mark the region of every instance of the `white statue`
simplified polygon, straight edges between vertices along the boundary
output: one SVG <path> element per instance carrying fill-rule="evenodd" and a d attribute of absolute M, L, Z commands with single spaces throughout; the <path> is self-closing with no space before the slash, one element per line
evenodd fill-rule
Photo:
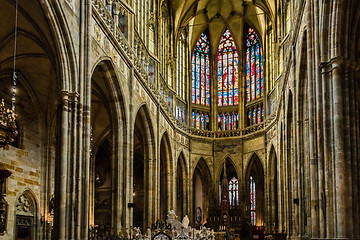
<path fill-rule="evenodd" d="M 190 220 L 189 222 L 189 219 L 187 215 L 183 218 L 182 223 L 183 226 L 185 230 L 186 229 L 189 227 Z"/>
<path fill-rule="evenodd" d="M 167 216 L 168 218 L 168 220 L 176 220 L 177 217 L 174 210 L 170 210 Z"/>

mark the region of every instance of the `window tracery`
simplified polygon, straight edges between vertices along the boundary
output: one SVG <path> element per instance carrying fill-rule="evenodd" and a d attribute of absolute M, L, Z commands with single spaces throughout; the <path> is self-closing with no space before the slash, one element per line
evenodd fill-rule
<path fill-rule="evenodd" d="M 218 131 L 223 131 L 234 130 L 238 129 L 239 125 L 239 115 L 237 111 L 233 111 L 235 112 L 231 112 L 219 113 L 218 116 Z"/>
<path fill-rule="evenodd" d="M 253 28 L 249 27 L 247 32 L 246 39 L 246 103 L 262 97 L 263 95 L 263 63 L 262 50 L 257 34 Z"/>
<path fill-rule="evenodd" d="M 210 106 L 210 48 L 209 39 L 206 33 L 202 33 L 197 43 L 193 52 L 192 59 L 192 103 L 200 105 Z"/>
<path fill-rule="evenodd" d="M 227 106 L 238 105 L 238 98 L 239 94 L 238 89 L 238 54 L 236 46 L 233 38 L 228 28 L 223 34 L 218 49 L 218 59 L 217 57 L 218 71 L 218 106 Z"/>
<path fill-rule="evenodd" d="M 209 130 L 210 128 L 210 122 L 209 113 L 200 111 L 192 111 L 192 126 L 193 128 L 197 128 L 203 130 Z"/>
<path fill-rule="evenodd" d="M 234 176 L 229 182 L 229 203 L 230 207 L 234 207 L 239 205 L 238 192 L 238 188 L 239 184 L 238 179 L 237 180 Z"/>

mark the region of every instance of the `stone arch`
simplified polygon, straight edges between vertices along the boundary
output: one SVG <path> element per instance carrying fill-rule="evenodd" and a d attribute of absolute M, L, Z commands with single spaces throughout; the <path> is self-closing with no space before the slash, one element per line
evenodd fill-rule
<path fill-rule="evenodd" d="M 293 154 L 294 160 L 292 164 L 296 170 L 292 172 L 297 172 L 297 177 L 294 179 L 294 183 L 298 185 L 297 190 L 298 192 L 298 196 L 311 196 L 310 188 L 310 184 L 305 184 L 306 179 L 311 179 L 309 165 L 310 167 L 310 144 L 309 137 L 310 139 L 309 127 L 309 89 L 308 82 L 309 84 L 308 76 L 309 72 L 307 46 L 307 31 L 305 30 L 302 36 L 302 40 L 298 78 L 299 79 L 298 83 L 297 106 L 297 113 L 295 117 L 297 121 L 297 126 L 295 129 L 298 137 L 296 140 L 297 147 L 296 156 Z M 299 218 L 302 221 L 307 218 L 311 211 L 308 207 L 310 203 L 307 197 L 301 197 L 298 204 L 293 207 L 298 206 L 298 211 L 299 217 L 296 217 L 295 225 L 299 226 L 297 231 L 304 235 L 306 231 L 305 227 L 297 222 Z"/>
<path fill-rule="evenodd" d="M 90 120 L 92 140 L 92 151 L 90 171 L 90 220 L 90 224 L 98 225 L 112 231 L 119 231 L 123 223 L 121 219 L 123 206 L 125 201 L 124 197 L 117 199 L 114 196 L 122 196 L 123 189 L 124 185 L 120 183 L 124 180 L 124 167 L 127 157 L 127 129 L 126 106 L 120 84 L 119 77 L 116 71 L 116 67 L 111 60 L 103 59 L 92 68 L 91 87 L 91 116 Z M 107 206 L 99 212 L 107 213 L 100 218 L 96 211 L 96 206 Z M 97 167 L 102 169 L 106 165 L 107 167 L 105 176 L 100 176 Z M 97 183 L 97 178 L 107 178 L 103 185 Z M 96 164 L 98 161 L 110 164 Z M 99 155 L 98 149 L 103 153 Z M 106 226 L 101 226 L 98 224 L 106 224 Z M 102 194 L 104 199 L 99 199 Z M 105 158 L 100 161 L 99 158 Z M 106 215 L 106 219 L 102 218 Z M 95 219 L 98 215 L 98 220 Z"/>
<path fill-rule="evenodd" d="M 160 142 L 160 174 L 159 178 L 160 186 L 159 192 L 160 196 L 159 206 L 158 209 L 160 210 L 159 219 L 166 220 L 168 212 L 173 209 L 173 205 L 174 199 L 172 190 L 174 186 L 173 172 L 174 170 L 173 165 L 172 150 L 169 135 L 167 131 L 165 131 L 162 136 Z"/>
<path fill-rule="evenodd" d="M 229 184 L 231 180 L 235 178 L 238 182 L 237 190 L 232 200 L 230 200 L 230 193 L 229 189 L 225 189 L 226 191 L 227 201 L 229 201 L 229 204 L 232 204 L 234 200 L 234 205 L 232 206 L 239 206 L 240 202 L 240 175 L 238 169 L 230 155 L 228 154 L 223 160 L 221 165 L 219 165 L 219 169 L 217 170 L 216 179 L 217 177 L 216 184 L 216 189 L 217 195 L 218 196 L 216 203 L 220 204 L 222 200 L 221 201 L 222 196 L 224 193 L 223 184 L 225 179 L 223 178 L 226 176 L 226 180 L 227 188 L 229 187 L 228 184 Z M 224 170 L 226 167 L 226 175 Z"/>
<path fill-rule="evenodd" d="M 183 152 L 180 152 L 177 162 L 176 167 L 176 213 L 180 220 L 182 220 L 185 215 L 188 215 L 188 190 L 187 192 L 188 186 L 188 174 L 186 162 L 185 157 Z"/>
<path fill-rule="evenodd" d="M 26 189 L 21 195 L 17 197 L 16 201 L 15 210 L 15 215 L 16 219 L 15 224 L 15 231 L 14 235 L 16 239 L 37 239 L 38 235 L 37 231 L 39 223 L 38 216 L 38 206 L 36 197 L 30 189 Z"/>
<path fill-rule="evenodd" d="M 204 158 L 201 156 L 194 170 L 192 180 L 193 178 L 193 216 L 191 220 L 195 226 L 199 226 L 207 219 L 208 215 L 208 209 L 210 204 L 210 200 L 211 188 L 212 183 L 210 170 Z"/>
<path fill-rule="evenodd" d="M 285 161 L 285 180 L 286 190 L 285 201 L 287 205 L 288 209 L 286 219 L 288 223 L 289 228 L 288 229 L 290 235 L 293 230 L 293 225 L 291 220 L 293 216 L 292 211 L 293 206 L 291 194 L 293 189 L 292 185 L 293 173 L 292 171 L 294 163 L 295 158 L 294 157 L 294 126 L 293 97 L 293 93 L 289 90 L 287 101 L 286 121 L 285 130 L 285 150 L 286 154 Z"/>
<path fill-rule="evenodd" d="M 139 108 L 135 116 L 133 146 L 131 155 L 133 156 L 131 169 L 133 177 L 129 179 L 130 186 L 129 187 L 131 194 L 128 201 L 136 204 L 134 208 L 128 214 L 132 217 L 126 218 L 130 220 L 127 224 L 130 226 L 145 227 L 151 224 L 155 219 L 156 215 L 156 201 L 155 201 L 157 194 L 154 190 L 158 180 L 152 180 L 156 178 L 156 162 L 155 158 L 156 148 L 155 150 L 156 145 L 153 126 L 148 108 L 146 104 L 142 104 Z M 144 196 L 139 196 L 140 193 Z"/>
<path fill-rule="evenodd" d="M 268 180 L 267 184 L 268 188 L 267 209 L 267 215 L 268 221 L 267 226 L 272 229 L 269 230 L 272 232 L 278 232 L 279 228 L 279 218 L 278 214 L 279 210 L 278 205 L 279 207 L 278 200 L 278 162 L 276 152 L 274 145 L 271 145 L 268 163 L 268 168 L 267 172 Z"/>
<path fill-rule="evenodd" d="M 248 207 L 248 215 L 250 220 L 252 215 L 255 213 L 255 218 L 254 222 L 250 221 L 253 226 L 262 227 L 264 226 L 265 218 L 265 191 L 264 172 L 264 168 L 259 156 L 254 152 L 248 164 L 246 169 L 245 180 L 245 192 L 247 197 Z M 251 177 L 255 183 L 256 193 L 255 197 L 256 201 L 256 210 L 252 210 L 251 206 L 250 195 Z"/>
<path fill-rule="evenodd" d="M 221 180 L 221 175 L 223 171 L 223 169 L 224 163 L 229 162 L 234 168 L 238 177 L 240 176 L 240 172 L 241 172 L 238 168 L 233 159 L 230 155 L 231 154 L 227 154 L 222 160 L 220 164 L 217 166 L 219 166 L 217 170 L 216 169 L 215 180 L 217 182 Z"/>

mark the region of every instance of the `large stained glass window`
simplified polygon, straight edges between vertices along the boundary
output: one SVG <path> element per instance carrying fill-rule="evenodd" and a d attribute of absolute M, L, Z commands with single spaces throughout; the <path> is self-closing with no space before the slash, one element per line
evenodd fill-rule
<path fill-rule="evenodd" d="M 218 69 L 217 71 L 218 75 L 217 79 L 218 83 L 218 106 L 230 106 L 238 104 L 238 98 L 239 94 L 238 87 L 238 54 L 233 37 L 232 38 L 231 34 L 228 28 L 223 34 L 218 49 Z"/>
<path fill-rule="evenodd" d="M 224 113 L 219 113 L 218 116 L 218 131 L 224 131 L 233 130 L 237 130 L 239 126 L 239 116 L 238 112 L 228 112 Z"/>
<path fill-rule="evenodd" d="M 263 64 L 262 49 L 260 45 L 260 42 L 256 33 L 254 29 L 249 27 L 246 36 L 246 96 L 246 103 L 259 98 L 263 96 Z"/>
<path fill-rule="evenodd" d="M 230 180 L 229 185 L 229 201 L 230 207 L 238 206 L 239 205 L 238 192 L 238 188 L 239 184 L 237 179 L 234 177 Z"/>
<path fill-rule="evenodd" d="M 251 223 L 254 227 L 256 224 L 256 191 L 255 180 L 252 175 L 251 177 L 250 175 L 250 203 L 251 219 Z"/>
<path fill-rule="evenodd" d="M 201 105 L 210 106 L 210 49 L 209 40 L 208 36 L 204 33 L 202 33 L 195 47 L 192 57 L 192 103 Z"/>

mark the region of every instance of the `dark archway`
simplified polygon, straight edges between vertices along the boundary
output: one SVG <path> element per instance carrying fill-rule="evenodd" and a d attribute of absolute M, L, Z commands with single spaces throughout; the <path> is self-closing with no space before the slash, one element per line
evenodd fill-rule
<path fill-rule="evenodd" d="M 205 222 L 208 216 L 208 212 L 210 196 L 211 176 L 210 171 L 206 162 L 203 158 L 200 158 L 199 162 L 198 162 L 193 175 L 193 216 L 192 220 L 195 226 L 199 226 Z"/>
<path fill-rule="evenodd" d="M 253 227 L 263 227 L 264 225 L 265 210 L 264 187 L 264 171 L 263 166 L 257 154 L 253 154 L 248 166 L 246 174 L 246 190 L 248 198 L 249 206 L 249 216 L 250 222 Z"/>
<path fill-rule="evenodd" d="M 138 128 L 135 128 L 134 135 L 134 145 L 133 168 L 133 202 L 135 206 L 133 214 L 133 227 L 143 227 L 144 223 L 144 204 L 145 204 L 144 200 L 145 196 L 144 195 L 145 191 L 144 186 L 144 151 L 143 138 Z"/>
<path fill-rule="evenodd" d="M 187 196 L 186 192 L 187 180 L 186 182 L 187 176 L 187 171 L 186 165 L 185 158 L 182 152 L 181 152 L 178 159 L 177 163 L 176 178 L 176 214 L 179 218 L 181 221 L 184 217 L 184 216 L 188 214 L 187 205 Z"/>
<path fill-rule="evenodd" d="M 278 200 L 278 173 L 277 168 L 278 170 L 277 157 L 276 152 L 274 146 L 271 146 L 268 165 L 269 169 L 268 168 L 269 174 L 268 173 L 269 179 L 268 178 L 269 187 L 269 197 L 268 201 L 269 207 L 269 211 L 268 215 L 270 223 L 268 224 L 271 232 L 279 232 L 279 215 L 278 217 L 279 210 L 278 205 L 279 207 Z"/>
<path fill-rule="evenodd" d="M 160 212 L 159 218 L 162 220 L 166 220 L 169 209 L 172 200 L 171 197 L 170 189 L 172 189 L 172 185 L 171 183 L 172 179 L 170 178 L 171 176 L 172 166 L 171 168 L 172 159 L 171 148 L 168 134 L 166 131 L 161 139 L 160 146 L 160 204 L 159 208 Z"/>
<path fill-rule="evenodd" d="M 221 172 L 219 180 L 219 204 L 224 203 L 225 200 L 227 205 L 228 204 L 230 208 L 236 207 L 239 206 L 240 201 L 239 200 L 239 180 L 238 175 L 232 161 L 229 157 L 227 157 L 224 163 L 224 165 Z M 226 172 L 224 171 L 226 168 Z"/>
<path fill-rule="evenodd" d="M 286 220 L 288 227 L 288 234 L 291 235 L 293 231 L 293 203 L 292 205 L 293 197 L 293 174 L 293 166 L 295 158 L 294 157 L 294 128 L 293 121 L 294 123 L 293 104 L 293 96 L 290 90 L 288 94 L 287 106 L 286 131 L 286 168 L 285 172 L 286 180 L 285 179 L 286 187 L 286 195 L 287 213 Z"/>
<path fill-rule="evenodd" d="M 122 92 L 118 82 L 118 78 L 115 71 L 114 66 L 110 60 L 103 60 L 97 64 L 93 71 L 91 82 L 91 116 L 90 120 L 91 132 L 91 149 L 90 182 L 90 225 L 94 225 L 115 232 L 119 231 L 122 224 L 121 217 L 123 214 L 123 205 L 124 199 L 117 199 L 122 195 L 123 189 L 124 168 L 123 165 L 126 158 L 125 152 L 127 147 L 126 141 L 126 129 L 125 104 L 122 96 Z M 99 184 L 98 179 L 105 182 Z M 105 181 L 100 179 L 106 178 Z"/>
<path fill-rule="evenodd" d="M 132 182 L 133 186 L 131 186 L 133 193 L 129 200 L 136 204 L 132 210 L 132 220 L 129 224 L 135 227 L 144 228 L 153 221 L 155 212 L 153 210 L 155 194 L 152 190 L 155 186 L 154 176 L 152 167 L 154 166 L 154 158 L 155 148 L 154 133 L 148 109 L 146 105 L 142 105 L 139 109 L 135 118 L 133 150 L 132 177 Z"/>

